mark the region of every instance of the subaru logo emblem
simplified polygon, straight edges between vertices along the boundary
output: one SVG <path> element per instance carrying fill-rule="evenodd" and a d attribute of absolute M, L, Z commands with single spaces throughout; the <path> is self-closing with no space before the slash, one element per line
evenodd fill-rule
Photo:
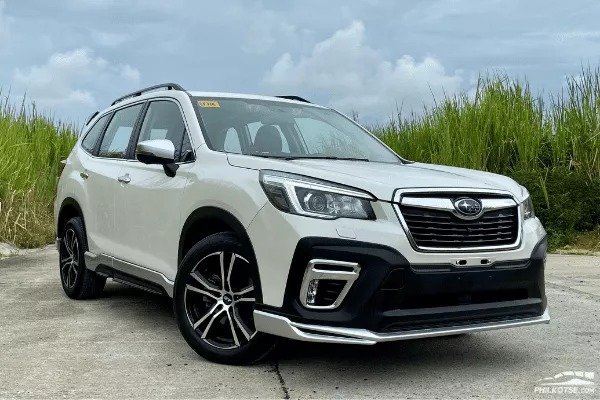
<path fill-rule="evenodd" d="M 482 208 L 481 202 L 472 198 L 460 198 L 455 201 L 454 204 L 455 209 L 461 214 L 468 217 L 475 217 L 481 214 Z"/>

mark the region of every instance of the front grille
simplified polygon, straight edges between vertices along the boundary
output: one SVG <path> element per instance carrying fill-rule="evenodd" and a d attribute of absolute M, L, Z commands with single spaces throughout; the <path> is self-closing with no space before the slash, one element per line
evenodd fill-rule
<path fill-rule="evenodd" d="M 518 241 L 519 219 L 518 208 L 515 206 L 498 210 L 488 211 L 476 220 L 463 220 L 453 215 L 450 211 L 442 210 L 435 210 L 403 205 L 399 206 L 405 222 L 416 245 L 421 248 L 452 249 L 462 249 L 486 247 L 507 246 L 514 245 Z"/>

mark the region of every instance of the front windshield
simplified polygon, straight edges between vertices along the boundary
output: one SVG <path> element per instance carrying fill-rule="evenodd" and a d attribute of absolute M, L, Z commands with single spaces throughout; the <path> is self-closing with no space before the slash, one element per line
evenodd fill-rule
<path fill-rule="evenodd" d="M 401 160 L 390 150 L 352 121 L 333 110 L 307 105 L 273 101 L 235 98 L 194 98 L 201 117 L 210 147 L 218 151 L 265 157 L 292 159 L 301 158 L 354 159 L 376 162 L 397 163 Z"/>

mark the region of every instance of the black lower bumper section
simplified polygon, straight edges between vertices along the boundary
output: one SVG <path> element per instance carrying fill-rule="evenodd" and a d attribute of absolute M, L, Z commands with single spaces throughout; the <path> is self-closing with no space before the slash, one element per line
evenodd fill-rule
<path fill-rule="evenodd" d="M 262 305 L 256 308 L 286 317 L 293 321 L 309 324 L 368 329 L 375 332 L 388 332 L 502 321 L 543 315 L 546 305 L 544 288 L 544 273 L 547 245 L 546 239 L 539 242 L 529 259 L 495 263 L 490 266 L 469 268 L 457 267 L 450 265 L 412 265 L 396 250 L 388 247 L 340 239 L 314 238 L 304 238 L 297 245 L 289 274 L 283 306 L 279 309 Z M 361 272 L 341 306 L 334 310 L 312 310 L 304 308 L 298 300 L 301 284 L 308 262 L 316 258 L 360 263 Z"/>

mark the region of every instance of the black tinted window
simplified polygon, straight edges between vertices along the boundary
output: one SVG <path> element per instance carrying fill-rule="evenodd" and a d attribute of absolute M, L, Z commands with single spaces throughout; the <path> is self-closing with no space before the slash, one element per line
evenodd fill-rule
<path fill-rule="evenodd" d="M 114 115 L 107 128 L 101 144 L 98 156 L 112 158 L 125 158 L 125 154 L 128 147 L 132 132 L 139 113 L 143 105 L 141 104 L 118 110 Z"/>
<path fill-rule="evenodd" d="M 175 150 L 175 162 L 188 161 L 191 154 L 191 147 L 184 121 L 179 108 L 177 104 L 171 101 L 153 101 L 150 105 L 144 119 L 138 142 L 155 139 L 165 139 L 169 140 L 174 144 Z"/>
<path fill-rule="evenodd" d="M 93 154 L 93 152 L 100 136 L 105 125 L 107 119 L 109 115 L 105 115 L 96 122 L 91 129 L 89 129 L 84 139 L 83 140 L 81 145 L 88 153 Z"/>

